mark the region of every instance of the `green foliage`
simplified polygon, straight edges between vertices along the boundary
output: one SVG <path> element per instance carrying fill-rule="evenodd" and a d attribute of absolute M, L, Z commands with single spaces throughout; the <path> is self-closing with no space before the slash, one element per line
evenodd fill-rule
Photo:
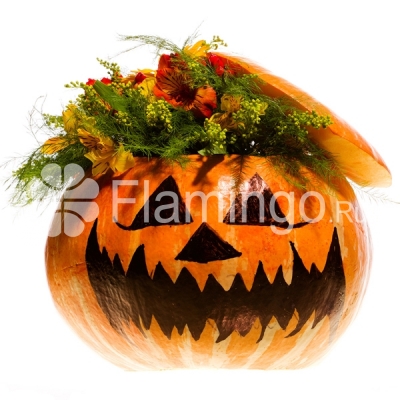
<path fill-rule="evenodd" d="M 264 157 L 273 163 L 281 173 L 298 186 L 306 187 L 309 183 L 302 173 L 303 168 L 309 169 L 327 181 L 341 174 L 333 156 L 319 148 L 309 137 L 308 128 L 323 129 L 332 123 L 330 116 L 320 116 L 314 110 L 310 113 L 298 110 L 281 100 L 265 96 L 260 89 L 261 82 L 257 76 L 229 70 L 230 66 L 226 66 L 226 70 L 218 70 L 206 55 L 194 55 L 188 49 L 189 42 L 181 49 L 168 40 L 150 36 L 124 36 L 122 40 L 133 40 L 140 45 L 153 45 L 159 54 L 164 49 L 174 54 L 171 58 L 171 69 L 179 71 L 181 83 L 187 86 L 186 92 L 195 91 L 199 88 L 212 88 L 216 95 L 216 106 L 211 117 L 207 119 L 192 112 L 189 106 L 175 106 L 163 98 L 156 98 L 151 89 L 138 86 L 134 76 L 122 77 L 120 67 L 115 63 L 99 60 L 100 64 L 107 68 L 110 81 L 89 83 L 73 82 L 65 86 L 82 90 L 69 110 L 71 121 L 66 122 L 65 117 L 43 114 L 44 124 L 69 145 L 52 154 L 46 154 L 41 147 L 32 153 L 14 174 L 16 185 L 15 202 L 29 202 L 36 198 L 40 200 L 48 193 L 41 184 L 41 170 L 49 163 L 57 163 L 61 168 L 70 163 L 77 163 L 85 169 L 90 168 L 91 163 L 85 156 L 92 148 L 80 140 L 80 129 L 84 129 L 87 135 L 92 135 L 94 147 L 104 138 L 111 138 L 117 149 L 121 145 L 134 156 L 161 157 L 171 162 L 185 163 L 185 156 L 189 154 L 214 155 L 219 154 L 251 155 Z M 197 42 L 200 49 L 204 46 L 212 50 L 226 44 L 218 37 L 214 37 L 211 43 Z M 153 74 L 148 81 L 157 79 Z"/>
<path fill-rule="evenodd" d="M 41 174 L 44 168 L 50 164 L 57 164 L 63 170 L 65 166 L 71 163 L 71 159 L 76 164 L 80 165 L 85 171 L 90 167 L 91 163 L 84 155 L 83 147 L 75 143 L 74 145 L 69 146 L 53 155 L 49 155 L 42 153 L 41 148 L 37 149 L 25 159 L 20 168 L 14 171 L 12 179 L 15 186 L 15 190 L 11 199 L 11 203 L 15 205 L 26 205 L 36 201 L 43 201 L 54 196 L 64 188 L 64 186 L 56 187 L 44 183 Z"/>
<path fill-rule="evenodd" d="M 97 80 L 93 86 L 94 89 L 102 100 L 109 104 L 112 109 L 118 112 L 127 112 L 128 98 L 121 96 L 114 90 L 109 86 Z"/>

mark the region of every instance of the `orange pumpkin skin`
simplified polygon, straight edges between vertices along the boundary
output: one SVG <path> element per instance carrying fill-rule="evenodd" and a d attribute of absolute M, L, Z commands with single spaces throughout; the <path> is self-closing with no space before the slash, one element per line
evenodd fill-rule
<path fill-rule="evenodd" d="M 246 157 L 241 182 L 254 182 L 255 176 L 275 197 L 281 211 L 295 227 L 283 234 L 284 225 L 225 223 L 236 195 L 231 185 L 238 157 L 214 156 L 210 157 L 190 156 L 190 163 L 184 168 L 164 163 L 158 159 L 137 158 L 135 168 L 119 175 L 106 175 L 96 179 L 101 191 L 95 200 L 100 210 L 96 224 L 88 223 L 80 236 L 71 237 L 63 233 L 55 237 L 49 237 L 46 248 L 46 262 L 49 285 L 57 308 L 82 339 L 109 361 L 127 370 L 152 370 L 182 368 L 231 368 L 276 369 L 301 368 L 319 359 L 344 331 L 354 316 L 362 299 L 368 279 L 371 257 L 368 227 L 362 220 L 354 193 L 346 181 L 338 181 L 335 196 L 328 195 L 329 189 L 321 182 L 320 191 L 325 208 L 320 221 L 302 224 L 300 201 L 304 192 L 290 185 L 262 158 Z M 148 199 L 166 179 L 174 180 L 191 218 L 190 223 L 138 227 L 128 230 Z M 202 241 L 190 241 L 204 221 L 212 233 L 208 248 L 216 237 L 233 248 L 226 247 L 222 259 L 201 259 L 210 250 L 200 248 Z M 140 293 L 120 292 L 120 284 L 135 270 L 139 249 L 144 251 L 146 270 L 139 273 L 135 286 Z M 275 281 L 274 294 L 292 299 L 293 303 L 269 305 L 258 299 L 255 294 L 268 290 Z M 336 276 L 323 274 L 333 256 L 333 251 L 340 255 L 342 276 L 338 274 L 339 284 L 335 283 Z M 316 197 L 310 196 L 301 212 L 310 218 L 317 218 L 322 205 Z M 125 181 L 126 185 L 118 185 L 117 198 L 135 199 L 135 203 L 120 203 L 113 209 L 113 181 Z M 205 217 L 200 197 L 195 195 L 189 203 L 186 193 L 218 193 L 208 199 Z M 286 198 L 275 196 L 280 191 L 294 194 L 294 213 L 289 215 L 290 204 Z M 209 306 L 203 301 L 208 292 L 208 301 L 216 303 L 198 319 L 190 310 L 204 311 Z M 317 286 L 330 279 L 333 286 L 325 289 Z M 167 292 L 156 282 L 168 282 Z M 200 257 L 198 262 L 189 259 L 188 253 Z M 334 302 L 325 301 L 336 289 Z M 111 270 L 101 269 L 108 259 Z M 175 290 L 183 297 L 170 297 Z M 127 310 L 136 309 L 136 314 L 129 314 Z M 101 262 L 95 262 L 103 250 Z M 339 243 L 333 246 L 335 234 Z M 122 266 L 118 276 L 113 273 Z M 191 242 L 191 250 L 185 251 Z"/>

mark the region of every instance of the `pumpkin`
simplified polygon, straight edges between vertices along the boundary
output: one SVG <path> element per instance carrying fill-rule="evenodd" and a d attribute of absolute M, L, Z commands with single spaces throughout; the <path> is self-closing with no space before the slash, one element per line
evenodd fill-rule
<path fill-rule="evenodd" d="M 64 233 L 47 239 L 46 260 L 48 281 L 56 306 L 80 337 L 109 361 L 127 370 L 149 370 L 194 367 L 271 369 L 301 368 L 319 359 L 343 333 L 353 318 L 362 300 L 368 279 L 371 259 L 369 232 L 352 189 L 345 179 L 338 180 L 334 191 L 310 171 L 304 171 L 319 190 L 306 192 L 287 182 L 263 157 L 190 155 L 188 166 L 166 164 L 160 159 L 134 158 L 134 168 L 123 173 L 107 174 L 94 178 L 101 189 L 95 200 L 100 210 L 94 222 L 92 201 L 82 202 L 86 190 L 73 187 L 81 219 L 88 221 L 81 233 L 81 221 Z M 381 157 L 358 133 L 325 107 L 289 83 L 246 60 L 221 54 L 226 60 L 235 62 L 244 72 L 257 73 L 264 82 L 261 89 L 269 96 L 285 96 L 301 109 L 331 114 L 334 123 L 318 133 L 310 129 L 310 133 L 321 146 L 335 154 L 346 176 L 359 183 L 385 187 L 390 184 L 390 173 Z M 52 230 L 56 232 L 60 219 L 55 217 Z M 76 228 L 76 236 L 70 233 Z"/>
<path fill-rule="evenodd" d="M 319 194 L 301 191 L 287 182 L 261 157 L 245 157 L 240 191 L 232 186 L 232 172 L 242 157 L 230 156 L 190 156 L 189 166 L 168 165 L 157 159 L 137 158 L 133 169 L 119 175 L 106 175 L 96 179 L 100 189 L 96 202 L 101 212 L 95 222 L 87 225 L 79 236 L 60 235 L 48 238 L 46 253 L 47 273 L 52 294 L 59 310 L 82 338 L 113 363 L 130 370 L 196 367 L 249 368 L 266 369 L 303 367 L 318 359 L 342 333 L 353 317 L 363 295 L 370 265 L 369 232 L 357 213 L 358 205 L 348 182 L 339 181 L 336 196 L 330 196 L 328 187 L 321 181 Z M 84 220 L 85 209 L 79 209 Z M 292 197 L 282 196 L 283 191 Z"/>

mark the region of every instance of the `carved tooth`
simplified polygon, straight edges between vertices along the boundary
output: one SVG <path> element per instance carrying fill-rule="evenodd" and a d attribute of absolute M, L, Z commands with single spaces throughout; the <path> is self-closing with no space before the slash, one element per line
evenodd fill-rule
<path fill-rule="evenodd" d="M 95 223 L 90 234 L 86 251 L 86 261 L 89 278 L 99 304 L 110 323 L 118 333 L 123 334 L 122 327 L 132 321 L 146 336 L 155 319 L 160 330 L 166 338 L 170 338 L 175 328 L 181 336 L 186 326 L 195 340 L 199 340 L 208 320 L 213 320 L 219 333 L 215 342 L 225 342 L 235 331 L 242 336 L 247 336 L 258 317 L 262 327 L 261 342 L 266 329 L 272 318 L 276 318 L 281 328 L 285 330 L 297 312 L 296 325 L 286 332 L 287 339 L 296 335 L 301 331 L 311 315 L 315 315 L 312 328 L 316 327 L 321 320 L 329 315 L 331 324 L 331 337 L 333 337 L 344 302 L 345 280 L 338 236 L 334 229 L 331 245 L 327 257 L 325 267 L 321 273 L 313 264 L 309 272 L 305 267 L 295 245 L 291 243 L 293 258 L 292 278 L 290 284 L 285 280 L 282 266 L 279 267 L 272 283 L 268 278 L 260 261 L 250 289 L 240 273 L 231 274 L 229 286 L 224 286 L 210 273 L 202 291 L 198 285 L 197 280 L 187 268 L 183 268 L 174 282 L 159 261 L 152 275 L 148 272 L 144 246 L 140 244 L 133 255 L 127 271 L 123 270 L 117 254 L 112 262 L 105 247 L 101 252 L 98 243 Z"/>

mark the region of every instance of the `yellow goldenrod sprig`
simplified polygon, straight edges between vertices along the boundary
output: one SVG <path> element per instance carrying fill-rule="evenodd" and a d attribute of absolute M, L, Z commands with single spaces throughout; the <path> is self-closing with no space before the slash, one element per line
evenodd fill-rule
<path fill-rule="evenodd" d="M 97 57 L 97 61 L 108 70 L 111 77 L 116 78 L 122 78 L 121 71 L 119 66 L 117 63 L 113 62 L 112 63 L 101 59 Z"/>
<path fill-rule="evenodd" d="M 128 113 L 121 111 L 119 111 L 114 114 L 114 118 L 115 118 L 117 122 L 123 126 L 128 127 L 132 126 L 132 122 L 131 121 Z"/>
<path fill-rule="evenodd" d="M 276 128 L 276 132 L 280 135 L 288 133 L 288 129 L 293 132 L 288 126 L 295 127 L 295 132 L 301 142 L 308 134 L 307 127 L 312 127 L 316 129 L 325 128 L 333 123 L 332 119 L 329 115 L 325 116 L 318 115 L 314 109 L 312 112 L 300 112 L 295 110 L 287 116 L 289 120 L 285 121 L 280 121 Z"/>
<path fill-rule="evenodd" d="M 307 112 L 301 112 L 293 111 L 288 117 L 294 122 L 296 126 L 311 126 L 317 129 L 324 128 L 333 123 L 333 122 L 330 116 L 322 116 L 317 114 L 314 109 L 311 113 Z"/>
<path fill-rule="evenodd" d="M 258 99 L 252 99 L 250 100 L 242 100 L 240 104 L 240 109 L 233 113 L 232 117 L 238 124 L 238 126 L 242 128 L 243 132 L 242 136 L 247 137 L 253 134 L 257 131 L 257 126 L 261 120 L 260 116 L 265 114 L 265 111 L 269 104 Z"/>
<path fill-rule="evenodd" d="M 159 127 L 160 125 L 164 127 L 168 132 L 172 132 L 172 126 L 171 122 L 172 114 L 168 107 L 167 102 L 163 99 L 161 99 L 147 105 L 146 111 L 146 115 L 147 121 L 150 126 Z"/>
<path fill-rule="evenodd" d="M 206 140 L 213 144 L 214 147 L 218 147 L 222 150 L 226 144 L 226 135 L 227 131 L 226 129 L 222 129 L 220 125 L 217 123 L 213 122 L 208 119 L 205 119 L 204 125 L 204 129 L 206 136 Z"/>
<path fill-rule="evenodd" d="M 222 39 L 219 36 L 215 35 L 214 35 L 212 40 L 210 44 L 210 49 L 215 50 L 217 50 L 219 46 L 227 47 L 227 43 Z"/>

